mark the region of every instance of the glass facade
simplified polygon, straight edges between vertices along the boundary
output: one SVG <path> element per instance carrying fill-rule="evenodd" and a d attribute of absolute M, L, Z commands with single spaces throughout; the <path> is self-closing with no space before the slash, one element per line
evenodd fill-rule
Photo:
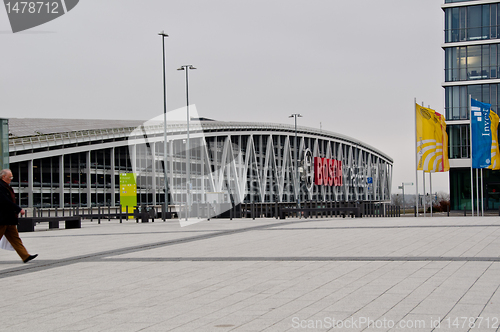
<path fill-rule="evenodd" d="M 500 1 L 492 1 L 486 4 L 474 4 L 475 1 L 465 0 L 446 0 L 445 3 L 458 3 L 454 5 L 443 6 L 445 18 L 444 40 L 445 62 L 445 112 L 449 142 L 450 174 L 450 190 L 451 208 L 456 210 L 471 209 L 471 173 L 469 167 L 454 167 L 452 161 L 458 159 L 470 159 L 470 131 L 469 96 L 482 102 L 491 104 L 494 112 L 498 113 L 500 101 Z M 483 170 L 483 179 L 485 196 L 484 205 L 485 209 L 498 209 L 500 205 L 500 172 L 487 170 Z M 474 169 L 474 182 L 476 177 Z M 478 203 L 476 199 L 475 208 Z"/>
<path fill-rule="evenodd" d="M 499 38 L 499 27 L 500 7 L 496 3 L 490 4 L 454 7 L 445 9 L 445 42 L 454 42 L 469 41 L 489 39 L 495 39 Z M 446 1 L 449 2 L 464 2 L 462 1 Z"/>
<path fill-rule="evenodd" d="M 468 103 L 468 97 L 470 94 L 472 98 L 492 105 L 492 110 L 497 113 L 500 99 L 500 92 L 499 83 L 487 84 L 463 85 L 459 86 L 445 87 L 445 114 L 446 120 L 469 120 Z"/>
<path fill-rule="evenodd" d="M 463 210 L 464 208 L 471 211 L 471 173 L 470 168 L 452 168 L 450 171 L 450 190 L 451 210 Z M 500 172 L 483 169 L 482 175 L 484 186 L 483 190 L 484 194 L 484 209 L 497 210 L 500 208 Z M 476 170 L 474 170 L 473 175 L 474 187 L 476 182 Z M 477 209 L 478 205 L 477 199 L 474 200 L 474 208 Z"/>
<path fill-rule="evenodd" d="M 498 67 L 500 55 L 498 51 L 499 44 L 492 44 L 488 45 L 477 45 L 445 48 L 445 81 L 448 82 L 473 80 L 492 79 L 498 78 Z"/>
<path fill-rule="evenodd" d="M 299 197 L 302 202 L 312 201 L 331 202 L 364 201 L 384 201 L 389 199 L 392 177 L 392 160 L 376 150 L 323 131 L 301 130 L 296 144 L 293 131 L 285 125 L 245 124 L 233 124 L 210 122 L 198 127 L 208 127 L 207 132 L 194 131 L 187 151 L 185 131 L 170 132 L 166 152 L 162 141 L 163 133 L 154 126 L 143 126 L 140 131 L 123 134 L 128 140 L 118 139 L 104 143 L 100 134 L 94 135 L 91 140 L 68 148 L 67 141 L 59 139 L 60 135 L 55 135 L 57 140 L 42 148 L 38 147 L 38 140 L 18 138 L 10 139 L 13 160 L 11 168 L 15 178 L 11 184 L 15 190 L 19 204 L 24 207 L 63 208 L 105 206 L 116 206 L 120 204 L 119 173 L 136 173 L 137 203 L 141 205 L 158 205 L 165 202 L 165 173 L 168 185 L 168 200 L 171 206 L 181 206 L 207 202 L 214 194 L 223 196 L 224 203 L 233 202 L 286 203 L 295 202 Z M 296 149 L 300 163 L 308 151 L 313 156 L 341 161 L 342 182 L 338 185 L 307 185 L 305 179 L 314 177 L 313 164 L 304 163 L 297 179 L 297 163 L 293 155 Z M 368 186 L 366 178 L 372 178 L 372 183 Z M 171 127 L 177 130 L 182 127 L 176 124 Z"/>
<path fill-rule="evenodd" d="M 128 147 L 125 146 L 63 155 L 59 156 L 12 163 L 10 167 L 15 177 L 11 184 L 18 196 L 18 200 L 21 207 L 28 207 L 30 194 L 32 195 L 32 207 L 83 207 L 115 204 L 119 204 L 119 172 L 132 172 Z M 141 191 L 139 197 L 145 200 L 144 195 Z M 111 156 L 114 156 L 114 164 L 111 163 Z"/>

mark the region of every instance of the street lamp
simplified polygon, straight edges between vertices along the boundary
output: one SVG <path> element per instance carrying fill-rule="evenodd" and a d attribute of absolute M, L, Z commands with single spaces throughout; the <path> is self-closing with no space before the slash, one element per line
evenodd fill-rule
<path fill-rule="evenodd" d="M 186 74 L 186 94 L 187 116 L 187 131 L 186 152 L 187 156 L 186 179 L 186 186 L 187 192 L 186 190 L 187 196 L 186 203 L 187 207 L 186 216 L 186 222 L 188 219 L 190 208 L 190 185 L 191 187 L 190 178 L 190 146 L 189 125 L 190 121 L 189 106 L 189 95 L 188 74 L 189 70 L 198 69 L 190 65 L 184 65 L 176 70 L 184 70 Z"/>
<path fill-rule="evenodd" d="M 415 184 L 411 182 L 412 183 L 402 183 L 402 185 L 397 187 L 399 188 L 397 189 L 402 189 L 403 199 L 403 205 L 404 215 L 406 211 L 405 200 L 405 196 L 404 187 L 405 185 L 409 186 L 413 186 Z"/>
<path fill-rule="evenodd" d="M 289 118 L 295 117 L 295 142 L 294 146 L 295 154 L 295 168 L 296 174 L 295 183 L 297 203 L 297 207 L 300 208 L 300 189 L 299 185 L 298 168 L 298 158 L 297 137 L 297 118 L 303 116 L 300 114 L 297 113 L 290 115 Z"/>
<path fill-rule="evenodd" d="M 167 169 L 167 124 L 166 113 L 167 105 L 166 86 L 166 82 L 165 59 L 165 47 L 164 43 L 165 37 L 169 36 L 162 31 L 159 35 L 162 36 L 163 63 L 163 84 L 164 106 L 164 191 L 165 195 L 164 204 L 162 216 L 163 221 L 165 221 L 167 209 L 169 204 L 168 199 L 168 192 Z"/>

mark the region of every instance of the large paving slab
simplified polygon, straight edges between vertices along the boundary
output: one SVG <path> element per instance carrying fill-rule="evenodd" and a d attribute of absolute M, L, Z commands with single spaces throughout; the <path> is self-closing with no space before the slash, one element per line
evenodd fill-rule
<path fill-rule="evenodd" d="M 0 250 L 0 293 L 1 331 L 372 331 L 500 331 L 500 217 L 455 217 L 407 218 L 320 219 L 244 219 L 203 221 L 184 228 L 175 221 L 147 223 L 108 221 L 96 222 L 84 221 L 81 229 L 49 230 L 40 224 L 34 232 L 20 234 L 28 250 L 39 255 L 33 262 L 23 264 L 15 252 Z"/>

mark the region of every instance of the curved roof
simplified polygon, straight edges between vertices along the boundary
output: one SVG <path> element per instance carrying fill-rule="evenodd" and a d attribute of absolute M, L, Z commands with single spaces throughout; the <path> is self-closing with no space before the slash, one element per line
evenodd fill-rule
<path fill-rule="evenodd" d="M 77 141 L 87 141 L 95 139 L 102 139 L 103 135 L 112 138 L 126 139 L 136 128 L 145 125 L 144 129 L 150 134 L 159 135 L 163 133 L 163 121 L 121 120 L 103 120 L 69 119 L 9 118 L 9 144 L 14 150 L 33 149 L 36 142 L 40 147 L 44 141 L 49 145 L 57 145 L 57 141 L 73 138 Z M 226 131 L 275 132 L 282 132 L 295 133 L 294 125 L 250 122 L 199 121 L 194 119 L 189 131 L 218 132 Z M 358 145 L 379 154 L 392 163 L 392 158 L 379 150 L 361 141 L 338 133 L 306 127 L 298 126 L 297 132 L 304 135 L 322 136 L 326 138 L 343 141 L 354 145 Z M 185 122 L 167 122 L 167 129 L 168 135 L 187 132 Z"/>
<path fill-rule="evenodd" d="M 94 130 L 118 128 L 134 128 L 144 123 L 142 120 L 98 120 L 76 119 L 64 119 L 30 118 L 9 118 L 9 137 L 24 137 L 45 135 L 62 133 L 89 130 Z"/>

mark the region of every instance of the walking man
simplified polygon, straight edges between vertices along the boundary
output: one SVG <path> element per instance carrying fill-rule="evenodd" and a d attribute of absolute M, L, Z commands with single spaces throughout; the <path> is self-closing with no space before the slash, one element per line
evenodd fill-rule
<path fill-rule="evenodd" d="M 25 263 L 37 257 L 37 254 L 31 255 L 28 253 L 21 240 L 17 229 L 18 219 L 18 214 L 24 215 L 25 211 L 16 204 L 15 194 L 10 184 L 13 178 L 12 173 L 10 169 L 5 169 L 0 171 L 0 238 L 4 235 L 16 251 L 23 261 Z"/>

